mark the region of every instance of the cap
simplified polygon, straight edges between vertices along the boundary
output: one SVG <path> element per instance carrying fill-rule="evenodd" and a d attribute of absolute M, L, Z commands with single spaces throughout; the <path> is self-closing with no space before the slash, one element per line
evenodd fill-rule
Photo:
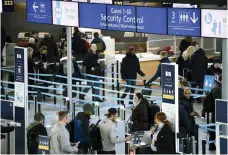
<path fill-rule="evenodd" d="M 83 107 L 83 111 L 85 112 L 89 112 L 93 114 L 94 112 L 94 108 L 91 104 L 87 103 L 88 104 L 84 104 Z"/>
<path fill-rule="evenodd" d="M 112 108 L 108 109 L 108 114 L 105 114 L 105 116 L 110 115 L 115 115 L 117 113 L 117 109 L 115 108 Z"/>

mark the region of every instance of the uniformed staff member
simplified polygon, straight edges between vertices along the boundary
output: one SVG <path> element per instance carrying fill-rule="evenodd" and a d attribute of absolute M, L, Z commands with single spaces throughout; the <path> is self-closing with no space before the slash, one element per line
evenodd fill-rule
<path fill-rule="evenodd" d="M 109 108 L 111 109 L 108 109 L 108 113 L 104 116 L 107 116 L 107 118 L 106 118 L 99 123 L 99 125 L 102 141 L 102 152 L 98 152 L 98 154 L 116 154 L 115 148 L 115 144 L 120 143 L 122 143 L 126 141 L 131 141 L 131 136 L 129 136 L 125 138 L 119 138 L 116 134 L 116 127 L 117 121 L 116 123 L 117 113 L 117 109 L 113 108 Z"/>

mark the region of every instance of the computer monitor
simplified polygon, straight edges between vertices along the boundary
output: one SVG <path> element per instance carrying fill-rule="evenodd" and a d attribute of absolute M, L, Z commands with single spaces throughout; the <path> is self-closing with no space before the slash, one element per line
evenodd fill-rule
<path fill-rule="evenodd" d="M 213 75 L 205 75 L 204 82 L 203 90 L 206 92 L 210 92 L 214 87 L 215 83 L 215 76 Z"/>
<path fill-rule="evenodd" d="M 14 120 L 13 115 L 14 115 L 14 111 L 13 108 L 14 110 L 13 102 L 11 101 L 7 101 L 1 100 L 1 119 L 10 120 L 14 121 L 12 120 Z"/>

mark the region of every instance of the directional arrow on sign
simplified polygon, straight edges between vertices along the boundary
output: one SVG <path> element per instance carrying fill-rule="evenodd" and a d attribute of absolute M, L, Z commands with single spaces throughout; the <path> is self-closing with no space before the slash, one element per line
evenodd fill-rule
<path fill-rule="evenodd" d="M 34 2 L 33 7 L 33 8 L 36 13 L 36 9 L 38 9 L 38 6 L 36 6 L 36 2 Z"/>
<path fill-rule="evenodd" d="M 196 19 L 195 14 L 195 12 L 193 12 L 193 19 L 191 16 L 190 18 L 194 24 L 195 23 L 196 23 L 198 19 L 198 16 Z"/>

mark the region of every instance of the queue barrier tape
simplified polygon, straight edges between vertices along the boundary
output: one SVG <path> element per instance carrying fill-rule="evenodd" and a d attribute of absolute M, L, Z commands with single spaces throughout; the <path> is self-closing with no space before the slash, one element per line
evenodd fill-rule
<path fill-rule="evenodd" d="M 14 73 L 14 70 L 5 69 L 1 68 L 1 71 L 10 72 L 10 73 Z"/>
<path fill-rule="evenodd" d="M 63 108 L 62 107 L 65 109 L 66 109 L 66 106 L 62 105 L 57 105 L 49 103 L 43 102 L 37 102 L 38 104 L 45 105 L 51 107 Z M 30 100 L 27 102 L 34 103 L 34 101 L 32 100 Z"/>
<path fill-rule="evenodd" d="M 14 82 L 5 81 L 1 81 L 1 83 L 14 84 Z"/>
<path fill-rule="evenodd" d="M 28 87 L 37 88 L 43 89 L 54 90 L 62 90 L 63 91 L 65 89 L 59 88 L 57 88 L 45 87 L 33 85 L 28 85 Z"/>
<path fill-rule="evenodd" d="M 2 66 L 3 69 L 10 68 L 14 68 L 14 66 Z"/>
<path fill-rule="evenodd" d="M 212 141 L 207 141 L 207 144 L 216 143 L 216 141 L 214 140 L 210 140 Z"/>
<path fill-rule="evenodd" d="M 137 88 L 139 89 L 152 91 L 159 92 L 163 92 L 161 90 L 151 89 L 143 87 L 134 86 L 123 84 L 119 84 L 126 87 L 134 88 L 138 89 Z"/>
<path fill-rule="evenodd" d="M 200 128 L 211 127 L 216 126 L 216 124 L 214 123 L 210 123 L 212 124 L 205 124 L 199 125 Z"/>

